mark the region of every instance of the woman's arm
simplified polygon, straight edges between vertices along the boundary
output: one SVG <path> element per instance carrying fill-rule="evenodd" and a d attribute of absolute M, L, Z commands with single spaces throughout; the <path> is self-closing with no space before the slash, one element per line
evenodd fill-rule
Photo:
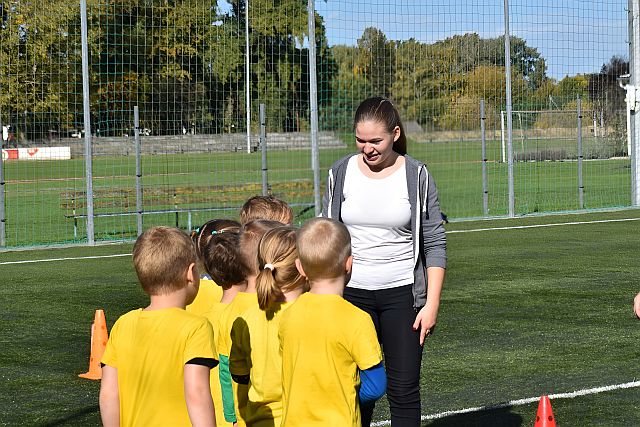
<path fill-rule="evenodd" d="M 427 288 L 427 294 L 426 303 L 417 314 L 415 321 L 412 329 L 420 331 L 420 345 L 424 344 L 426 336 L 433 334 L 437 321 L 437 317 L 439 309 L 441 292 L 443 286 L 446 269 L 439 267 L 428 267 L 426 270 L 428 287 Z"/>

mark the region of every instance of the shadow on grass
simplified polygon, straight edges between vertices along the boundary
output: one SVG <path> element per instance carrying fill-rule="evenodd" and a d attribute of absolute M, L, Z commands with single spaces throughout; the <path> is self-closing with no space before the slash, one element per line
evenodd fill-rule
<path fill-rule="evenodd" d="M 423 427 L 459 427 L 463 426 L 484 427 L 493 427 L 497 426 L 508 427 L 521 427 L 523 420 L 521 416 L 510 411 L 511 406 L 492 409 L 487 409 L 471 413 L 450 415 L 439 419 L 422 423 Z"/>
<path fill-rule="evenodd" d="M 48 422 L 44 423 L 43 426 L 49 427 L 66 425 L 69 424 L 73 424 L 88 415 L 99 413 L 99 405 L 92 405 L 81 409 L 64 417 Z"/>

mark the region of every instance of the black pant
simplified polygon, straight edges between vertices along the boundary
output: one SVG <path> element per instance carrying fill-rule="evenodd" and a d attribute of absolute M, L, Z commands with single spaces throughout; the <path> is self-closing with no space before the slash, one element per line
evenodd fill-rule
<path fill-rule="evenodd" d="M 370 315 L 375 326 L 379 340 L 382 346 L 387 377 L 387 398 L 389 403 L 391 415 L 391 426 L 396 427 L 402 427 L 406 426 L 415 427 L 420 425 L 421 408 L 420 391 L 420 372 L 422 352 L 422 347 L 419 343 L 419 331 L 413 331 L 412 327 L 417 313 L 413 306 L 412 284 L 395 288 L 372 291 L 347 287 L 344 292 L 344 298 Z M 362 426 L 370 426 L 374 407 L 373 403 L 372 405 L 361 406 Z"/>

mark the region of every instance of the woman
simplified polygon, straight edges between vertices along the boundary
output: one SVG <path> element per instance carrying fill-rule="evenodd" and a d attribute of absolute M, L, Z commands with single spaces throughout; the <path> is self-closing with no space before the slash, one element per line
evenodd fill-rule
<path fill-rule="evenodd" d="M 353 263 L 352 276 L 343 297 L 371 315 L 383 348 L 388 383 L 387 390 L 392 426 L 418 426 L 420 422 L 420 371 L 422 352 L 425 337 L 433 333 L 436 323 L 446 264 L 446 241 L 435 183 L 423 163 L 406 155 L 406 136 L 397 110 L 387 98 L 375 97 L 363 101 L 357 109 L 354 120 L 357 153 L 349 155 L 335 163 L 330 169 L 323 204 L 323 216 L 339 220 L 347 226 L 352 237 Z M 369 426 L 373 410 L 373 404 L 361 407 L 363 426 Z"/>

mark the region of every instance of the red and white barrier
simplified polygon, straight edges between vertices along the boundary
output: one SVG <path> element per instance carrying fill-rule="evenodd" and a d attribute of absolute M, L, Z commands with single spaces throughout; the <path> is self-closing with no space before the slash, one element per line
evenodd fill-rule
<path fill-rule="evenodd" d="M 2 149 L 2 160 L 66 160 L 71 159 L 71 151 L 70 147 L 34 147 L 31 148 Z"/>

